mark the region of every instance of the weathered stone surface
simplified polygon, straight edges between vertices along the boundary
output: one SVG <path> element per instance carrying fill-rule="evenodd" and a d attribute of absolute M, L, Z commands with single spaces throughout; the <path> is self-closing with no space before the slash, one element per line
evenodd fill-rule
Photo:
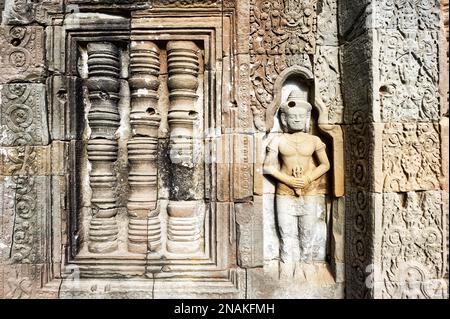
<path fill-rule="evenodd" d="M 263 254 L 264 241 L 262 227 L 263 229 L 263 215 L 262 198 L 255 199 L 255 204 L 251 203 L 235 203 L 235 209 L 237 228 L 237 249 L 238 265 L 244 268 L 250 268 L 263 266 L 264 259 Z"/>
<path fill-rule="evenodd" d="M 337 20 L 338 13 L 337 9 L 338 5 L 338 0 L 327 0 L 323 1 L 319 1 L 317 11 L 317 30 L 316 41 L 317 45 L 324 46 L 338 46 L 338 18 Z"/>
<path fill-rule="evenodd" d="M 68 143 L 66 142 L 55 141 L 51 145 L 45 146 L 29 146 L 7 147 L 0 147 L 0 175 L 7 176 L 21 175 L 28 176 L 62 175 L 68 173 Z"/>
<path fill-rule="evenodd" d="M 76 110 L 77 102 L 82 94 L 81 83 L 81 79 L 75 77 L 63 76 L 48 77 L 46 85 L 47 98 L 50 110 L 48 118 L 49 134 L 49 138 L 52 140 L 63 140 L 67 141 L 73 139 L 80 139 L 84 128 L 86 125 L 84 119 L 85 113 Z"/>
<path fill-rule="evenodd" d="M 361 122 L 360 118 L 364 118 L 364 113 L 358 111 L 355 115 L 355 121 L 360 122 L 356 124 L 345 126 L 344 137 L 344 143 L 346 150 L 346 172 L 345 176 L 347 188 L 376 191 L 380 191 L 382 189 L 381 164 L 380 155 L 381 145 L 375 142 L 382 137 L 383 124 L 370 124 Z"/>
<path fill-rule="evenodd" d="M 273 263 L 269 265 L 265 265 L 264 269 L 260 268 L 252 269 L 247 269 L 247 296 L 251 299 L 257 299 L 261 298 L 268 299 L 294 299 L 300 296 L 305 299 L 338 299 L 343 298 L 344 294 L 343 283 L 336 285 L 330 273 L 325 264 L 321 265 L 312 265 L 307 269 L 296 268 L 296 273 L 294 277 L 288 280 L 280 280 L 278 276 L 278 263 Z"/>
<path fill-rule="evenodd" d="M 44 36 L 42 27 L 30 26 L 14 26 L 10 27 L 0 27 L 0 51 L 2 55 L 2 59 L 0 59 L 0 83 L 6 83 L 14 81 L 33 81 L 38 82 L 43 80 L 45 68 L 44 59 Z"/>
<path fill-rule="evenodd" d="M 344 122 L 349 124 L 353 123 L 372 122 L 373 116 L 373 102 L 371 98 L 371 89 L 373 85 L 373 79 L 371 72 L 373 63 L 371 54 L 372 50 L 371 45 L 371 34 L 367 33 L 359 36 L 345 43 L 341 48 L 341 56 L 340 58 L 342 70 L 342 85 L 344 104 Z"/>
<path fill-rule="evenodd" d="M 439 56 L 440 66 L 439 72 L 440 80 L 441 106 L 441 114 L 448 117 L 449 101 L 449 56 L 450 58 L 449 49 L 449 0 L 441 0 L 441 9 L 440 20 L 441 24 L 440 41 L 439 46 L 441 47 Z"/>
<path fill-rule="evenodd" d="M 332 267 L 332 271 L 336 282 L 339 283 L 343 283 L 345 280 L 345 249 L 346 245 L 345 236 L 345 197 L 342 197 L 333 202 L 332 213 L 333 211 L 331 224 L 332 226 L 330 242 L 331 246 L 331 251 L 334 257 L 331 263 Z"/>
<path fill-rule="evenodd" d="M 429 273 L 428 267 L 436 271 L 444 266 L 440 259 L 446 248 L 442 240 L 442 226 L 436 226 L 443 221 L 440 205 L 440 189 L 446 187 L 442 159 L 446 150 L 441 146 L 444 139 L 442 134 L 442 100 L 439 93 L 442 89 L 439 60 L 441 43 L 439 39 L 439 1 L 427 1 L 364 1 L 356 4 L 351 1 L 340 1 L 340 34 L 346 41 L 341 52 L 344 103 L 345 107 L 344 122 L 350 124 L 346 129 L 345 141 L 354 141 L 348 146 L 347 171 L 346 217 L 347 221 L 346 234 L 348 244 L 346 258 L 346 277 L 348 297 L 403 298 L 442 298 L 446 296 L 448 283 L 442 280 L 442 269 L 439 275 Z M 390 230 L 399 231 L 394 235 L 382 233 L 387 223 Z M 428 231 L 434 232 L 429 239 L 425 239 Z M 420 259 L 422 255 L 430 256 L 429 260 Z M 430 219 L 437 225 L 428 225 Z M 419 217 L 428 214 L 436 217 Z M 381 248 L 381 242 L 388 243 Z"/>
<path fill-rule="evenodd" d="M 233 201 L 251 201 L 253 194 L 253 181 L 254 145 L 253 136 L 249 134 L 234 134 L 233 139 L 233 149 L 240 151 L 234 153 L 233 164 Z"/>
<path fill-rule="evenodd" d="M 379 1 L 372 1 L 372 19 L 373 27 L 383 29 L 397 29 L 401 30 L 416 29 L 426 29 L 431 30 L 439 28 L 439 0 L 419 1 L 414 0 L 397 2 L 388 0 L 383 0 Z"/>
<path fill-rule="evenodd" d="M 345 0 L 339 2 L 339 14 L 340 35 L 350 40 L 369 29 L 400 29 L 398 30 L 420 29 L 437 30 L 439 27 L 439 0 L 422 1 L 410 0 L 405 1 L 375 0 L 363 0 L 356 3 L 350 0 Z"/>
<path fill-rule="evenodd" d="M 185 281 L 175 282 L 153 279 L 144 280 L 136 278 L 128 279 L 101 279 L 79 280 L 77 270 L 63 280 L 60 291 L 60 297 L 66 299 L 80 298 L 84 299 L 88 298 L 117 299 L 133 298 L 140 299 L 196 299 L 201 298 L 206 299 L 221 298 L 243 298 L 245 295 L 245 271 L 241 270 L 229 270 L 229 280 L 212 282 L 204 281 L 199 281 L 193 282 Z"/>
<path fill-rule="evenodd" d="M 41 264 L 26 264 L 6 265 L 0 264 L 0 296 L 5 299 L 37 299 L 42 293 L 42 284 L 44 270 L 45 266 Z M 45 296 L 47 298 L 53 298 L 57 297 L 57 293 L 51 293 Z"/>
<path fill-rule="evenodd" d="M 252 0 L 250 11 L 250 49 L 251 77 L 254 93 L 252 97 L 252 109 L 254 113 L 256 127 L 261 130 L 271 130 L 257 123 L 266 121 L 265 111 L 274 101 L 274 97 L 280 88 L 274 87 L 275 81 L 285 69 L 297 65 L 311 69 L 311 57 L 316 51 L 315 35 L 317 28 L 317 0 L 309 0 L 304 2 L 296 1 L 286 1 L 274 0 L 268 1 Z"/>

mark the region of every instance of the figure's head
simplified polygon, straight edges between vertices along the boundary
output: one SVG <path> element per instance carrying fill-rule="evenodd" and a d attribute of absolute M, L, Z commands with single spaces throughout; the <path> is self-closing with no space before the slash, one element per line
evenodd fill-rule
<path fill-rule="evenodd" d="M 307 102 L 307 97 L 306 93 L 298 90 L 293 90 L 290 94 L 286 102 L 280 106 L 280 118 L 282 126 L 285 131 L 290 133 L 297 132 L 309 132 L 310 121 L 312 105 Z"/>

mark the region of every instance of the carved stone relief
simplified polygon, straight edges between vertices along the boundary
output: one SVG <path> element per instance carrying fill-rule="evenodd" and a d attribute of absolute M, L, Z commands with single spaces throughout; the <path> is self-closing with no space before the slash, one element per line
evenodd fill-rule
<path fill-rule="evenodd" d="M 2 59 L 0 59 L 0 83 L 7 83 L 14 79 L 16 81 L 36 81 L 43 75 L 44 69 L 44 54 L 43 49 L 44 45 L 43 40 L 43 28 L 34 26 L 10 26 L 10 27 L 0 27 L 0 51 L 2 55 Z"/>
<path fill-rule="evenodd" d="M 125 202 L 129 218 L 126 237 L 127 249 L 130 253 L 146 254 L 159 253 L 162 243 L 168 253 L 185 255 L 199 252 L 204 243 L 204 229 L 205 207 L 202 189 L 203 181 L 202 142 L 196 135 L 201 115 L 197 109 L 203 106 L 198 103 L 199 75 L 204 69 L 201 58 L 202 53 L 193 41 L 169 41 L 161 48 L 153 41 L 132 41 L 130 48 L 130 103 L 129 124 L 122 124 L 121 116 L 128 117 L 121 111 L 124 97 L 120 77 L 125 66 L 122 62 L 125 52 L 112 42 L 91 42 L 87 44 L 85 57 L 81 57 L 80 63 L 86 63 L 87 69 L 81 65 L 80 72 L 86 72 L 88 138 L 87 143 L 87 156 L 91 197 L 85 199 L 91 203 L 92 218 L 88 218 L 89 228 L 86 244 L 90 253 L 102 254 L 120 251 L 122 219 L 117 213 L 122 210 L 118 192 L 123 189 L 127 198 Z M 166 200 L 163 189 L 159 195 L 159 167 L 165 153 L 159 147 L 166 148 L 170 169 L 160 171 L 164 178 L 168 178 L 169 202 L 165 204 L 160 200 Z M 161 62 L 168 73 L 164 85 L 169 90 L 168 109 L 161 115 L 160 104 Z M 162 116 L 166 116 L 169 133 L 168 144 L 160 142 L 160 127 Z M 127 155 L 129 169 L 125 172 L 121 169 L 124 151 Z M 126 173 L 129 189 L 119 177 Z M 124 141 L 127 135 L 122 132 L 129 125 L 130 137 Z M 161 215 L 161 210 L 168 211 Z"/>
<path fill-rule="evenodd" d="M 447 290 L 445 281 L 438 279 L 442 277 L 444 263 L 443 259 L 444 255 L 443 247 L 444 233 L 441 195 L 440 191 L 427 191 L 425 192 L 410 192 L 399 194 L 383 194 L 383 200 L 384 212 L 383 212 L 382 259 L 383 298 L 445 298 Z"/>
<path fill-rule="evenodd" d="M 390 30 L 379 30 L 380 53 L 379 72 L 381 115 L 383 121 L 391 121 L 438 120 L 440 116 L 438 86 L 438 46 L 437 32 L 423 31 L 418 32 L 408 31 L 403 32 Z"/>
<path fill-rule="evenodd" d="M 374 10 L 374 15 L 376 23 L 374 27 L 385 29 L 398 29 L 404 31 L 410 29 L 435 29 L 439 27 L 439 0 L 408 0 L 404 1 L 386 0 L 382 0 L 373 2 Z"/>
<path fill-rule="evenodd" d="M 349 296 L 359 298 L 443 298 L 447 293 L 447 284 L 443 278 L 445 247 L 442 241 L 443 233 L 441 203 L 441 192 L 443 175 L 441 159 L 443 155 L 441 125 L 442 103 L 439 92 L 440 83 L 439 70 L 439 28 L 438 1 L 363 1 L 359 6 L 351 1 L 340 1 L 341 12 L 345 12 L 340 19 L 341 35 L 346 42 L 341 53 L 345 123 L 351 124 L 346 127 L 347 153 L 347 188 L 350 193 L 347 197 L 348 214 L 346 233 L 348 240 L 347 252 L 346 279 Z M 353 208 L 361 206 L 366 208 L 359 210 Z"/>
<path fill-rule="evenodd" d="M 325 144 L 316 136 L 308 134 L 312 105 L 307 102 L 306 97 L 301 91 L 291 91 L 286 103 L 280 106 L 280 116 L 285 133 L 272 139 L 267 148 L 267 154 L 264 165 L 265 172 L 277 179 L 276 194 L 276 212 L 281 242 L 280 253 L 283 264 L 294 263 L 299 261 L 308 263 L 318 260 L 323 261 L 325 257 L 326 224 L 323 219 L 325 203 L 323 182 L 321 178 L 330 168 L 329 160 L 325 151 Z M 313 154 L 317 159 L 317 164 L 313 163 Z M 281 161 L 277 162 L 280 156 Z"/>
<path fill-rule="evenodd" d="M 53 81 L 54 91 L 64 97 L 69 107 L 83 113 L 73 136 L 79 138 L 73 147 L 72 180 L 81 187 L 70 202 L 69 228 L 71 227 L 69 267 L 64 274 L 61 296 L 74 297 L 97 295 L 116 296 L 124 289 L 129 290 L 136 296 L 148 296 L 161 298 L 169 296 L 241 296 L 245 289 L 242 269 L 237 268 L 236 245 L 236 221 L 233 203 L 224 196 L 242 196 L 248 203 L 250 198 L 242 189 L 253 191 L 251 175 L 235 189 L 224 190 L 229 194 L 219 193 L 215 137 L 204 138 L 210 132 L 219 132 L 223 115 L 220 102 L 230 106 L 231 93 L 220 89 L 217 74 L 223 70 L 225 78 L 232 78 L 230 59 L 223 59 L 221 53 L 232 53 L 232 46 L 221 42 L 230 30 L 227 18 L 218 14 L 200 19 L 196 16 L 185 20 L 191 27 L 189 35 L 178 28 L 176 19 L 145 11 L 133 17 L 132 32 L 113 31 L 111 36 L 101 40 L 90 31 L 80 32 L 70 19 L 67 26 L 74 49 L 68 57 L 72 78 Z M 96 284 L 81 280 L 78 286 L 68 271 L 73 265 L 84 277 L 91 277 Z M 244 150 L 243 163 L 252 169 L 252 155 Z M 129 278 L 115 284 L 108 284 L 99 278 L 124 278 Z M 75 98 L 64 92 L 76 89 L 81 97 Z M 219 175 L 229 180 L 232 173 L 221 170 Z M 260 265 L 255 251 L 255 257 L 248 265 Z M 259 220 L 255 218 L 254 234 L 256 239 Z M 252 151 L 246 135 L 244 149 Z M 230 141 L 239 140 L 230 129 Z M 81 24 L 93 17 L 84 14 Z M 252 119 L 247 119 L 246 127 L 250 126 Z"/>
<path fill-rule="evenodd" d="M 168 241 L 167 245 L 168 251 L 175 253 L 190 253 L 195 252 L 200 248 L 202 233 L 201 227 L 204 218 L 205 210 L 202 199 L 204 195 L 199 188 L 199 169 L 201 173 L 201 160 L 202 150 L 198 148 L 199 143 L 194 134 L 194 126 L 200 115 L 194 107 L 198 97 L 196 93 L 199 86 L 199 49 L 193 41 L 172 41 L 167 43 L 168 74 L 169 72 L 168 85 L 170 103 L 168 113 L 168 120 L 170 133 L 169 148 L 169 156 L 171 163 L 172 180 L 170 190 L 168 209 Z"/>
<path fill-rule="evenodd" d="M 161 243 L 161 232 L 157 206 L 157 179 L 158 131 L 161 119 L 157 106 L 157 91 L 159 86 L 160 58 L 159 48 L 152 42 L 142 42 L 132 41 L 131 46 L 131 61 L 130 65 L 131 77 L 130 81 L 131 89 L 131 108 L 130 121 L 133 138 L 128 141 L 128 158 L 130 165 L 130 171 L 128 180 L 130 185 L 130 192 L 127 206 L 130 217 L 128 235 L 128 244 L 129 250 L 135 252 L 146 253 L 148 248 L 152 251 L 159 250 Z"/>
<path fill-rule="evenodd" d="M 327 111 L 328 115 L 327 121 L 330 123 L 342 123 L 343 115 L 343 103 L 341 89 L 339 55 L 338 47 L 326 46 L 318 46 L 315 58 L 314 72 L 315 80 L 315 96 L 320 99 Z"/>
<path fill-rule="evenodd" d="M 14 83 L 16 84 L 8 84 L 1 86 L 1 104 L 0 123 L 2 130 L 2 134 L 0 137 L 0 145 L 7 146 L 38 145 L 44 145 L 48 143 L 48 133 L 45 103 L 45 86 L 40 84 Z"/>
<path fill-rule="evenodd" d="M 374 254 L 372 234 L 374 230 L 374 221 L 371 215 L 371 211 L 380 200 L 380 194 L 375 194 L 367 192 L 363 190 L 355 190 L 349 189 L 346 198 L 346 226 L 345 230 L 346 242 L 346 279 L 347 297 L 356 299 L 373 298 L 374 267 L 373 258 Z"/>
<path fill-rule="evenodd" d="M 117 158 L 117 145 L 116 131 L 119 126 L 120 119 L 117 107 L 120 84 L 118 80 L 120 69 L 119 50 L 114 44 L 105 42 L 101 43 L 92 42 L 87 45 L 88 62 L 88 74 L 87 87 L 89 91 L 90 107 L 88 119 L 91 132 L 87 147 L 88 157 L 91 167 L 89 180 L 92 191 L 92 217 L 89 230 L 89 251 L 96 253 L 112 252 L 117 249 L 117 241 L 118 229 L 116 220 L 117 208 L 115 189 L 117 184 L 116 176 L 113 165 Z"/>
<path fill-rule="evenodd" d="M 323 0 L 317 2 L 317 32 L 316 41 L 317 45 L 335 46 L 339 46 L 338 39 L 338 33 L 337 6 L 337 0 Z"/>
<path fill-rule="evenodd" d="M 316 48 L 315 41 L 315 35 L 317 26 L 316 9 L 316 0 L 304 2 L 293 0 L 277 0 L 271 1 L 251 0 L 250 28 L 250 40 L 251 76 L 254 92 L 252 103 L 252 108 L 256 118 L 265 119 L 265 111 L 274 101 L 274 85 L 279 74 L 289 67 L 294 65 L 301 66 L 312 71 L 311 55 L 315 53 Z M 262 131 L 268 128 L 257 127 Z"/>
<path fill-rule="evenodd" d="M 62 1 L 58 0 L 5 0 L 5 19 L 8 24 L 16 25 L 20 25 L 29 24 L 35 22 L 44 23 L 49 21 L 51 14 L 60 13 L 62 12 L 63 5 Z"/>
<path fill-rule="evenodd" d="M 440 150 L 439 125 L 430 123 L 408 124 L 391 123 L 385 125 L 383 136 L 383 158 L 384 190 L 388 192 L 396 191 L 396 192 L 413 190 L 440 189 L 439 179 L 441 175 Z"/>

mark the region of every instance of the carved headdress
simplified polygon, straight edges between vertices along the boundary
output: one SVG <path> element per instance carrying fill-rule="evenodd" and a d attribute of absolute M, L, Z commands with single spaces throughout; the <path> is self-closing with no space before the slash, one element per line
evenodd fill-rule
<path fill-rule="evenodd" d="M 286 102 L 281 104 L 279 110 L 280 116 L 283 114 L 287 114 L 291 108 L 304 108 L 307 112 L 307 116 L 306 131 L 308 132 L 310 128 L 310 122 L 312 106 L 308 101 L 308 92 L 299 90 L 293 90 L 289 95 Z"/>

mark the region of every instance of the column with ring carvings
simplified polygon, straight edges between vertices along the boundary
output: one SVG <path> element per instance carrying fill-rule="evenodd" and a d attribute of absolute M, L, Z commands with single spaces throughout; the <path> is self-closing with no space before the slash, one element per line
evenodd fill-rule
<path fill-rule="evenodd" d="M 94 253 L 107 253 L 117 250 L 118 227 L 116 219 L 117 207 L 115 190 L 117 181 L 114 164 L 117 159 L 118 146 L 116 134 L 120 121 L 120 116 L 117 108 L 119 97 L 120 84 L 119 80 L 120 68 L 120 53 L 118 47 L 112 43 L 106 42 L 92 42 L 87 45 L 89 75 L 86 83 L 89 93 L 89 98 L 91 106 L 88 115 L 88 119 L 91 132 L 87 147 L 88 159 L 91 165 L 91 170 L 89 174 L 92 193 L 91 203 L 93 216 L 90 222 L 88 250 Z"/>
<path fill-rule="evenodd" d="M 158 100 L 157 91 L 160 83 L 158 78 L 160 71 L 160 52 L 158 46 L 150 41 L 132 41 L 130 67 L 131 77 L 129 81 L 131 88 L 131 107 L 130 120 L 132 136 L 128 143 L 129 177 L 130 193 L 127 206 L 129 216 L 128 239 L 128 250 L 137 253 L 145 253 L 159 250 L 161 243 L 161 229 L 157 204 L 158 148 L 158 131 L 161 119 L 157 106 Z"/>
<path fill-rule="evenodd" d="M 202 234 L 201 227 L 203 223 L 202 217 L 204 213 L 203 194 L 199 191 L 195 191 L 198 186 L 198 164 L 194 157 L 194 125 L 198 115 L 195 107 L 198 97 L 196 92 L 199 86 L 199 57 L 200 51 L 197 45 L 191 41 L 170 41 L 167 45 L 169 79 L 168 77 L 169 98 L 170 102 L 168 114 L 168 121 L 170 132 L 170 140 L 169 144 L 172 175 L 168 208 L 168 213 L 167 250 L 172 253 L 180 254 L 197 252 L 201 246 Z"/>

